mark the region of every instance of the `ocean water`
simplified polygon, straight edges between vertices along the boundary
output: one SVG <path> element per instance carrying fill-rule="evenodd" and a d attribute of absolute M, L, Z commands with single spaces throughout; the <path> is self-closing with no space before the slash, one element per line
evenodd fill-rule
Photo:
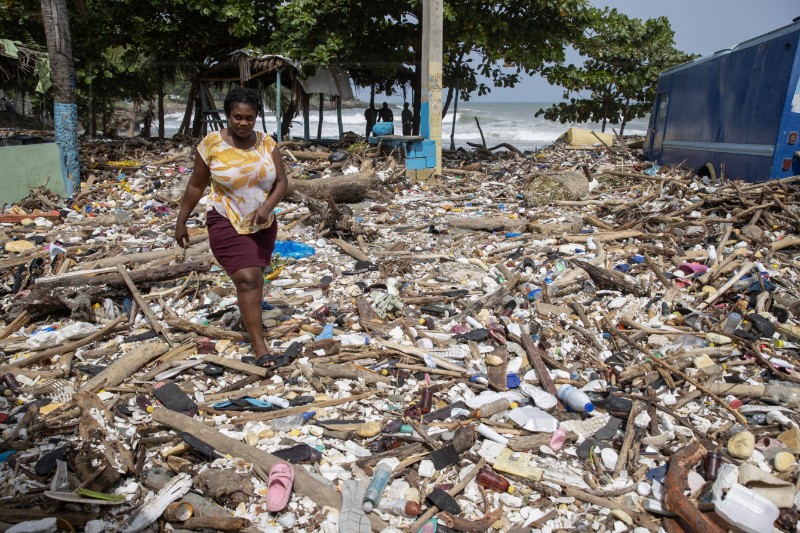
<path fill-rule="evenodd" d="M 480 143 L 479 122 L 489 148 L 501 143 L 508 143 L 523 151 L 544 147 L 552 143 L 571 126 L 600 130 L 600 124 L 562 124 L 534 116 L 538 110 L 550 106 L 551 102 L 466 102 L 460 101 L 455 119 L 454 142 L 456 147 L 469 148 L 467 142 Z M 362 109 L 342 109 L 343 130 L 363 135 L 366 127 Z M 326 109 L 323 113 L 322 138 L 334 138 L 339 135 L 335 109 Z M 446 149 L 450 147 L 450 137 L 453 130 L 452 104 L 442 124 L 443 145 Z M 629 122 L 624 134 L 644 134 L 648 124 L 649 116 Z M 166 116 L 166 134 L 171 135 L 176 132 L 182 119 L 182 113 L 171 113 Z M 316 138 L 318 127 L 318 111 L 312 110 L 310 114 L 310 136 Z M 401 104 L 388 104 L 393 108 L 395 119 L 395 131 L 398 135 L 402 132 L 400 120 Z M 275 115 L 267 109 L 265 117 L 268 132 L 273 134 L 276 124 Z M 294 120 L 291 132 L 293 136 L 303 136 L 302 116 Z M 605 131 L 610 132 L 612 127 L 619 131 L 618 126 L 608 125 Z M 263 130 L 260 119 L 256 129 Z"/>

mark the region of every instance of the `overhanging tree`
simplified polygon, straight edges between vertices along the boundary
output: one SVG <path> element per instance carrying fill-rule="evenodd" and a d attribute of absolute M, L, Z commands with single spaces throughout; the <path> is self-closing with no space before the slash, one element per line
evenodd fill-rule
<path fill-rule="evenodd" d="M 696 57 L 675 49 L 674 33 L 666 16 L 644 20 L 629 17 L 615 9 L 590 8 L 590 26 L 573 45 L 583 58 L 582 65 L 560 63 L 543 68 L 543 75 L 550 83 L 564 87 L 564 101 L 537 112 L 536 116 L 544 115 L 545 119 L 565 122 L 600 122 L 604 131 L 608 123 L 620 125 L 620 135 L 630 120 L 647 115 L 655 95 L 655 86 L 660 72 Z"/>
<path fill-rule="evenodd" d="M 274 39 L 282 52 L 312 67 L 338 63 L 346 67 L 358 85 L 368 87 L 375 83 L 380 92 L 390 94 L 409 82 L 414 90 L 415 118 L 419 116 L 420 73 L 422 32 L 421 23 L 422 0 L 389 0 L 382 2 L 359 0 L 296 0 L 282 4 L 277 20 L 278 27 Z M 490 92 L 492 87 L 514 87 L 523 75 L 535 73 L 547 62 L 563 61 L 565 45 L 580 35 L 588 20 L 585 0 L 501 0 L 489 3 L 479 0 L 445 1 L 443 76 L 447 91 L 445 106 L 453 97 L 457 79 L 461 98 L 468 99 L 474 93 L 481 95 Z M 483 75 L 491 82 L 479 81 Z M 418 123 L 413 130 L 418 133 Z"/>

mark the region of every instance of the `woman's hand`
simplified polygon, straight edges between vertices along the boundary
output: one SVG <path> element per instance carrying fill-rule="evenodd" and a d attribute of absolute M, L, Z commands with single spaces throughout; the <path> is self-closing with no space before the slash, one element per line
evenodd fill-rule
<path fill-rule="evenodd" d="M 188 231 L 184 223 L 178 223 L 176 226 L 175 235 L 175 239 L 177 243 L 180 247 L 185 249 L 189 244 L 189 236 Z"/>
<path fill-rule="evenodd" d="M 272 213 L 274 209 L 270 202 L 265 202 L 256 210 L 254 218 L 254 224 L 259 226 L 271 222 Z"/>

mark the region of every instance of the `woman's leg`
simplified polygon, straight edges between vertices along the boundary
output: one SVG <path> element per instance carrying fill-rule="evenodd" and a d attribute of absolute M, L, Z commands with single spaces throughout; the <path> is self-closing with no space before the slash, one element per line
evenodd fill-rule
<path fill-rule="evenodd" d="M 256 359 L 270 352 L 264 341 L 264 331 L 262 319 L 262 303 L 264 282 L 262 269 L 258 266 L 242 268 L 234 272 L 231 277 L 235 284 L 237 291 L 238 303 L 243 323 L 252 340 L 253 351 Z"/>

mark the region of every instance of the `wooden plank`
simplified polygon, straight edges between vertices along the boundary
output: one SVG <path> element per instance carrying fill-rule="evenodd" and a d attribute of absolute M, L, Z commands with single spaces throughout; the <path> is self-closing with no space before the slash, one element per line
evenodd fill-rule
<path fill-rule="evenodd" d="M 527 325 L 522 327 L 522 333 L 521 338 L 523 346 L 528 356 L 529 362 L 536 372 L 540 382 L 549 393 L 557 397 L 557 391 L 548 371 L 543 362 L 540 349 L 534 344 L 530 335 L 530 331 Z M 559 399 L 557 406 L 559 409 L 564 410 L 564 406 Z"/>
<path fill-rule="evenodd" d="M 209 354 L 203 358 L 206 362 L 231 369 L 237 371 L 261 377 L 266 377 L 275 372 L 271 369 L 245 363 L 234 359 L 216 356 L 217 355 Z"/>

